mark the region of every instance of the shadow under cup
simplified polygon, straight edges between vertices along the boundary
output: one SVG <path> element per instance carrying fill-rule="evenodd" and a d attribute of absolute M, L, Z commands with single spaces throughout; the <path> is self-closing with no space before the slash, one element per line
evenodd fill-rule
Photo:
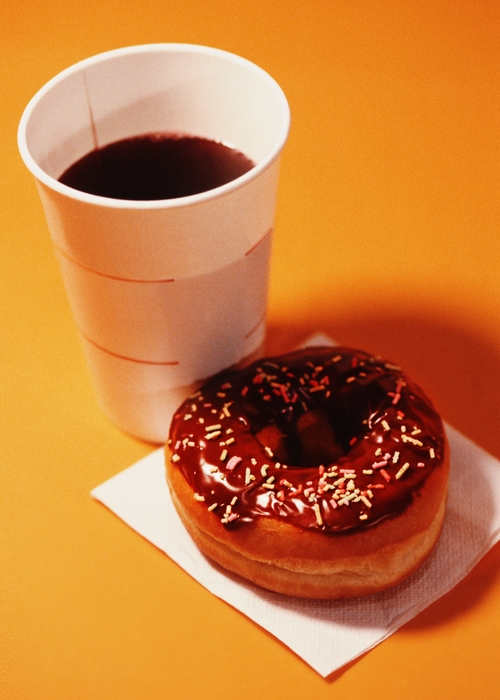
<path fill-rule="evenodd" d="M 277 193 L 279 158 L 289 130 L 289 109 L 283 92 L 269 75 L 245 59 L 214 49 L 187 45 L 159 44 L 118 49 L 80 62 L 55 77 L 36 94 L 24 112 L 19 129 L 19 147 L 23 159 L 35 177 L 74 316 L 79 329 L 101 408 L 120 428 L 155 444 L 166 441 L 170 416 L 180 402 L 208 376 L 246 360 L 260 351 L 264 336 L 269 265 Z M 230 183 L 196 195 L 167 200 L 135 201 L 106 198 L 77 191 L 57 181 L 69 166 L 97 147 L 138 135 L 158 132 L 192 135 L 232 145 L 256 163 L 251 170 Z"/>

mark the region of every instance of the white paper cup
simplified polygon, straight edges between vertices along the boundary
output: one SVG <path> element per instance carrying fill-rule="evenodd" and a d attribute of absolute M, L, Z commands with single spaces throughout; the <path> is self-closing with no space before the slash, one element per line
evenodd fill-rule
<path fill-rule="evenodd" d="M 169 431 L 163 416 L 195 386 L 214 373 L 241 362 L 259 350 L 264 336 L 267 285 L 280 156 L 289 130 L 289 109 L 283 92 L 269 75 L 247 60 L 219 50 L 191 45 L 157 44 L 131 47 L 100 54 L 68 68 L 45 85 L 28 104 L 20 122 L 18 140 L 22 158 L 35 177 L 75 318 L 82 337 L 101 407 L 121 428 L 146 440 L 163 443 Z M 107 198 L 80 192 L 57 181 L 68 167 L 93 149 L 124 138 L 157 132 L 192 135 L 231 144 L 256 163 L 254 168 L 231 183 L 199 194 L 170 200 L 134 201 Z"/>

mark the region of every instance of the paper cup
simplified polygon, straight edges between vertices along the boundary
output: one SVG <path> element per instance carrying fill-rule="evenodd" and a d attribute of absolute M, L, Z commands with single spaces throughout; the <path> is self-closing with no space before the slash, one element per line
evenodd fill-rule
<path fill-rule="evenodd" d="M 219 50 L 191 45 L 161 44 L 124 48 L 87 59 L 58 74 L 33 97 L 22 117 L 17 138 L 22 158 L 35 177 L 68 294 L 102 408 L 123 429 L 146 440 L 163 443 L 168 432 L 165 416 L 191 389 L 212 374 L 242 362 L 260 349 L 264 333 L 269 263 L 277 193 L 279 157 L 289 131 L 289 109 L 282 91 L 269 75 L 247 60 Z M 128 137 L 157 132 L 193 135 L 233 145 L 255 163 L 255 168 L 226 185 L 195 195 L 166 200 L 136 201 L 106 198 L 81 192 L 60 183 L 57 178 L 71 165 L 91 150 Z"/>

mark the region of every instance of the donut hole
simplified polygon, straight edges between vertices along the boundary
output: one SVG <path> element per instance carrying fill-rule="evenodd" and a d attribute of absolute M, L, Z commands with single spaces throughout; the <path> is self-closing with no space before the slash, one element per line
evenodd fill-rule
<path fill-rule="evenodd" d="M 322 410 L 318 408 L 301 414 L 296 421 L 288 426 L 286 431 L 281 429 L 276 423 L 271 423 L 255 432 L 255 436 L 262 446 L 269 448 L 277 460 L 290 465 L 301 466 L 315 466 L 331 464 L 347 453 L 349 439 L 342 440 Z"/>

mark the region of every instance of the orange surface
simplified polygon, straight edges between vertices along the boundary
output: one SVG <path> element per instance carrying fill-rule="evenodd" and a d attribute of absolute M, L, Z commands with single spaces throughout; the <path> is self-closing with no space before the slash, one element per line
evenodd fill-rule
<path fill-rule="evenodd" d="M 7 700 L 215 698 L 274 699 L 361 697 L 373 700 L 499 698 L 500 547 L 494 548 L 461 584 L 376 648 L 326 681 L 254 623 L 206 592 L 173 563 L 89 497 L 89 490 L 152 449 L 116 430 L 97 408 L 32 178 L 18 157 L 15 133 L 22 110 L 33 93 L 58 71 L 94 53 L 130 44 L 168 41 L 206 44 L 236 52 L 258 63 L 279 81 L 290 100 L 293 124 L 283 159 L 271 284 L 269 348 L 281 350 L 319 328 L 341 341 L 381 353 L 400 363 L 426 388 L 449 421 L 500 459 L 500 419 L 499 52 L 500 6 L 497 0 L 243 0 L 224 2 L 213 0 L 72 0 L 3 0 L 0 9 L 1 132 L 2 148 L 0 267 L 1 368 L 0 473 L 0 697 Z"/>

